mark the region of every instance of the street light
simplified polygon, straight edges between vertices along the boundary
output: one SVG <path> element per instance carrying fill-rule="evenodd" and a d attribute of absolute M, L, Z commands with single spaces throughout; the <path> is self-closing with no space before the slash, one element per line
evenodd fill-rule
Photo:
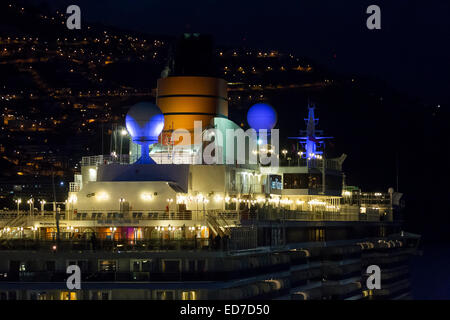
<path fill-rule="evenodd" d="M 32 214 L 33 207 L 34 201 L 32 198 L 28 200 L 27 203 L 29 204 L 30 208 L 30 217 Z"/>
<path fill-rule="evenodd" d="M 15 201 L 17 204 L 17 213 L 18 215 L 20 210 L 19 206 L 20 208 L 20 203 L 23 201 L 19 198 L 20 199 L 16 199 Z"/>
<path fill-rule="evenodd" d="M 44 200 L 40 200 L 41 209 L 41 213 L 44 214 L 44 206 L 46 203 L 46 201 Z"/>
<path fill-rule="evenodd" d="M 31 229 L 33 232 L 33 239 L 36 239 L 36 235 L 37 227 L 36 226 L 32 226 Z"/>
<path fill-rule="evenodd" d="M 202 200 L 203 204 L 203 213 L 205 216 L 205 204 L 208 204 L 209 203 L 209 199 L 203 198 L 203 202 Z"/>
<path fill-rule="evenodd" d="M 111 232 L 111 236 L 113 242 L 114 241 L 114 237 L 116 229 L 116 227 L 111 227 L 109 228 Z"/>
<path fill-rule="evenodd" d="M 119 209 L 122 214 L 123 208 L 123 204 L 125 201 L 125 199 L 124 198 L 120 198 L 119 200 L 120 208 Z"/>
<path fill-rule="evenodd" d="M 287 157 L 288 165 L 289 167 L 290 165 L 290 161 L 293 159 L 291 157 Z"/>
<path fill-rule="evenodd" d="M 300 166 L 300 160 L 303 154 L 303 153 L 304 152 L 300 151 L 297 153 L 299 157 L 298 158 L 298 166 Z"/>

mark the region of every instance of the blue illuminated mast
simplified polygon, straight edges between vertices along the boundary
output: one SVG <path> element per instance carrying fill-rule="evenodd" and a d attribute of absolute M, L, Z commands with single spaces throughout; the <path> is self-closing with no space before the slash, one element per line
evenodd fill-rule
<path fill-rule="evenodd" d="M 309 160 L 314 159 L 322 159 L 323 157 L 324 145 L 325 147 L 324 140 L 329 139 L 333 138 L 331 137 L 316 136 L 319 135 L 323 135 L 323 130 L 316 130 L 316 126 L 319 122 L 319 118 L 315 118 L 314 111 L 316 106 L 308 106 L 308 118 L 304 118 L 306 125 L 306 130 L 301 130 L 300 133 L 303 136 L 297 137 L 289 137 L 289 139 L 295 139 L 299 141 L 305 151 L 304 153 L 301 153 L 301 157 Z"/>

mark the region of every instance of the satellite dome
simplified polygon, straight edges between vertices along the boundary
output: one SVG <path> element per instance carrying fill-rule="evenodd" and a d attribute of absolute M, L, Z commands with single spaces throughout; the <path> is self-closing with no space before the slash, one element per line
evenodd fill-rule
<path fill-rule="evenodd" d="M 141 145 L 141 157 L 135 162 L 139 164 L 154 164 L 155 162 L 149 157 L 149 146 L 152 144 L 157 143 L 159 134 L 162 132 L 164 125 L 164 116 L 158 106 L 152 103 L 146 102 L 141 102 L 132 106 L 128 112 L 125 120 L 127 129 L 131 136 L 133 142 Z"/>
<path fill-rule="evenodd" d="M 164 116 L 158 106 L 149 102 L 141 102 L 132 106 L 128 112 L 125 120 L 127 129 L 131 136 L 133 141 L 139 144 L 142 142 L 147 142 L 154 143 L 158 141 L 158 137 L 162 131 L 164 126 Z"/>
<path fill-rule="evenodd" d="M 277 121 L 277 114 L 274 108 L 267 104 L 263 103 L 259 103 L 252 106 L 247 113 L 247 121 L 251 128 L 258 130 L 264 129 L 271 130 L 275 125 Z"/>

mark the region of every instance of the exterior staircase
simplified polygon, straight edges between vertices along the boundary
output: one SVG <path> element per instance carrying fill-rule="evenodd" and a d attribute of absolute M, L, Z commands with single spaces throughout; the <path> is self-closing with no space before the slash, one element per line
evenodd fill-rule
<path fill-rule="evenodd" d="M 230 235 L 231 231 L 230 230 L 230 223 L 219 213 L 213 212 L 211 212 L 207 214 L 207 219 L 206 219 L 208 226 L 216 235 L 220 235 L 222 237 L 226 235 Z"/>
<path fill-rule="evenodd" d="M 8 228 L 23 227 L 27 221 L 28 217 L 27 215 L 19 215 L 6 222 L 3 228 Z"/>

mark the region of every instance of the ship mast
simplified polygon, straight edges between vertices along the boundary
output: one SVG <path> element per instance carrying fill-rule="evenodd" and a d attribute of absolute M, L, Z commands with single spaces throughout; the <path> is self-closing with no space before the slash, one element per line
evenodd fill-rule
<path fill-rule="evenodd" d="M 300 130 L 301 136 L 297 137 L 289 137 L 289 139 L 294 139 L 298 140 L 301 144 L 305 151 L 305 152 L 300 154 L 300 157 L 307 159 L 307 166 L 313 165 L 315 167 L 319 168 L 322 174 L 322 184 L 321 193 L 325 195 L 325 188 L 326 168 L 324 156 L 324 147 L 325 145 L 324 140 L 333 138 L 331 137 L 323 137 L 323 131 L 315 129 L 320 119 L 315 117 L 315 106 L 308 103 L 308 117 L 304 119 L 306 126 L 306 130 Z M 316 166 L 316 163 L 311 164 L 311 161 L 318 161 L 316 160 L 322 161 L 320 166 Z"/>

